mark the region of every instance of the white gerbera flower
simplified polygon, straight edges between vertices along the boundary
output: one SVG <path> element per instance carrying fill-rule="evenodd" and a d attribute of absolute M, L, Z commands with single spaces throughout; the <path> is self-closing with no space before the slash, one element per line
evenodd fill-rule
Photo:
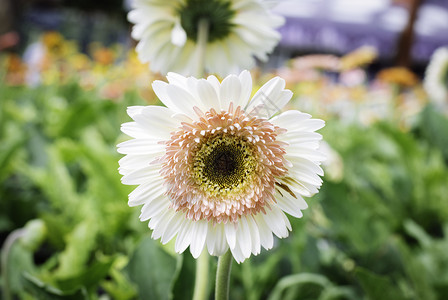
<path fill-rule="evenodd" d="M 273 49 L 280 39 L 280 35 L 274 28 L 283 24 L 285 18 L 273 14 L 268 10 L 267 4 L 262 0 L 134 0 L 134 9 L 128 14 L 128 18 L 134 25 L 131 36 L 139 42 L 136 48 L 141 62 L 150 62 L 150 68 L 154 71 L 165 74 L 169 71 L 189 75 L 203 59 L 208 72 L 219 74 L 223 76 L 236 71 L 240 68 L 247 69 L 253 66 L 254 62 L 252 55 L 263 61 L 267 59 L 267 55 Z M 201 58 L 202 53 L 197 43 L 198 37 L 198 25 L 201 20 L 206 20 L 208 24 L 208 33 L 205 56 Z"/>
<path fill-rule="evenodd" d="M 426 70 L 424 81 L 424 87 L 430 98 L 437 103 L 442 104 L 448 102 L 448 47 L 443 47 L 437 49 L 432 56 L 431 60 Z"/>
<path fill-rule="evenodd" d="M 252 88 L 252 80 L 249 71 L 243 71 L 239 76 L 229 75 L 220 83 L 216 77 L 210 76 L 206 79 L 187 78 L 175 73 L 168 73 L 168 82 L 154 81 L 153 88 L 158 97 L 167 106 L 139 106 L 129 107 L 128 114 L 135 122 L 123 123 L 121 130 L 134 139 L 118 144 L 118 151 L 126 156 L 119 161 L 123 184 L 139 185 L 129 196 L 129 206 L 143 205 L 140 217 L 142 221 L 149 220 L 149 227 L 153 230 L 152 237 L 166 243 L 176 236 L 175 250 L 180 253 L 188 247 L 195 258 L 199 256 L 205 246 L 211 255 L 222 255 L 230 248 L 236 261 L 241 262 L 252 254 L 257 255 L 262 247 L 269 249 L 273 247 L 273 233 L 280 238 L 287 237 L 291 226 L 284 212 L 299 218 L 307 205 L 302 196 L 310 196 L 318 191 L 323 173 L 320 166 L 323 156 L 317 149 L 321 135 L 314 132 L 324 126 L 324 122 L 296 110 L 286 111 L 272 118 L 292 97 L 291 91 L 285 89 L 285 81 L 278 77 L 271 79 L 250 99 Z"/>

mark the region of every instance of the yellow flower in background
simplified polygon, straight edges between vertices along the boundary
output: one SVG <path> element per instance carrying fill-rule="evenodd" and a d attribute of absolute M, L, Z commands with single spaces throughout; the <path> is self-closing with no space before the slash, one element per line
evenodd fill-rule
<path fill-rule="evenodd" d="M 205 247 L 211 255 L 221 256 L 229 249 L 238 263 L 251 256 L 259 254 L 262 247 L 269 249 L 273 247 L 273 234 L 281 238 L 287 237 L 291 226 L 285 213 L 299 218 L 308 205 L 303 198 L 318 192 L 323 172 L 319 163 L 325 158 L 318 150 L 321 135 L 315 132 L 324 126 L 324 122 L 299 111 L 291 110 L 279 113 L 292 97 L 291 91 L 285 89 L 284 79 L 275 77 L 262 86 L 252 97 L 252 80 L 249 71 L 243 71 L 239 76 L 229 75 L 221 83 L 214 75 L 205 79 L 187 78 L 175 73 L 168 73 L 168 82 L 154 81 L 153 87 L 156 94 L 166 107 L 156 106 L 136 106 L 128 108 L 128 114 L 134 121 L 122 125 L 122 132 L 134 138 L 118 145 L 118 152 L 127 155 L 119 161 L 123 184 L 139 185 L 129 196 L 129 206 L 143 205 L 140 217 L 142 221 L 150 220 L 148 226 L 153 230 L 152 237 L 165 244 L 176 236 L 175 249 L 179 254 L 189 247 L 193 257 L 197 258 Z"/>
<path fill-rule="evenodd" d="M 363 46 L 341 57 L 340 60 L 339 71 L 345 71 L 358 68 L 372 63 L 378 56 L 377 49 L 371 46 Z"/>
<path fill-rule="evenodd" d="M 77 53 L 67 58 L 67 60 L 72 67 L 77 71 L 85 71 L 89 70 L 92 64 L 90 58 L 86 55 L 81 53 Z"/>
<path fill-rule="evenodd" d="M 65 41 L 64 37 L 58 32 L 54 31 L 48 31 L 50 32 L 45 32 L 42 37 L 42 41 L 47 48 L 51 50 L 55 50 L 62 47 L 62 46 Z"/>

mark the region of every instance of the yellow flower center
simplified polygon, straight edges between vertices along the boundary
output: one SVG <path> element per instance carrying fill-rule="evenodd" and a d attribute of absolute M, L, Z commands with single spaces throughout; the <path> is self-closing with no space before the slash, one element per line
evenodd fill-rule
<path fill-rule="evenodd" d="M 199 149 L 194 158 L 193 167 L 193 173 L 197 183 L 203 191 L 211 196 L 225 196 L 231 193 L 240 192 L 249 184 L 251 184 L 257 163 L 254 153 L 253 145 L 242 138 L 231 135 L 216 135 L 204 139 Z"/>

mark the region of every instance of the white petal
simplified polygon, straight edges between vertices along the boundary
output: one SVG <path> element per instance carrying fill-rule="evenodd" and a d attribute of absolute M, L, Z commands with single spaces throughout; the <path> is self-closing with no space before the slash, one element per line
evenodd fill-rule
<path fill-rule="evenodd" d="M 168 72 L 167 76 L 166 76 L 169 83 L 180 87 L 186 89 L 188 89 L 187 81 L 187 77 L 184 76 L 180 74 L 173 72 Z"/>
<path fill-rule="evenodd" d="M 319 176 L 314 173 L 311 173 L 298 168 L 291 168 L 288 170 L 288 174 L 292 177 L 302 182 L 308 183 L 316 186 L 320 186 L 322 184 L 322 180 Z"/>
<path fill-rule="evenodd" d="M 186 219 L 182 222 L 181 228 L 176 239 L 175 246 L 175 251 L 178 253 L 182 253 L 190 244 L 192 240 L 192 229 L 195 223 L 190 220 Z"/>
<path fill-rule="evenodd" d="M 290 129 L 292 130 L 296 130 L 311 131 L 315 131 L 320 129 L 325 126 L 325 122 L 323 120 L 317 119 L 310 119 L 303 122 L 299 123 L 295 126 Z"/>
<path fill-rule="evenodd" d="M 181 47 L 185 45 L 187 39 L 187 35 L 185 31 L 181 25 L 180 20 L 179 21 L 175 23 L 174 27 L 171 33 L 171 42 L 175 45 L 179 47 Z"/>
<path fill-rule="evenodd" d="M 159 138 L 168 140 L 170 137 L 170 133 L 176 130 L 181 125 L 176 119 L 172 118 L 174 112 L 167 108 L 159 106 L 149 106 L 142 110 L 142 113 L 134 116 L 134 119 L 139 126 L 144 130 L 148 132 L 148 136 L 149 136 L 155 139 Z"/>
<path fill-rule="evenodd" d="M 286 141 L 290 144 L 298 144 L 315 141 L 318 141 L 322 139 L 322 135 L 318 133 L 314 132 L 298 131 L 293 131 L 289 132 L 289 131 L 281 135 L 282 139 L 282 140 Z"/>
<path fill-rule="evenodd" d="M 325 124 L 324 120 L 316 119 L 310 119 L 311 115 L 291 110 L 283 113 L 275 117 L 270 120 L 273 124 L 286 129 L 290 132 L 304 131 L 307 132 L 313 132 L 322 128 Z"/>
<path fill-rule="evenodd" d="M 219 96 L 221 105 L 221 109 L 226 110 L 230 107 L 229 106 L 230 102 L 240 102 L 241 88 L 241 84 L 238 77 L 234 75 L 228 75 L 222 82 Z"/>
<path fill-rule="evenodd" d="M 193 96 L 187 89 L 189 88 L 187 83 L 188 79 L 185 78 L 185 81 L 179 84 L 170 84 L 160 81 L 154 81 L 152 85 L 155 93 L 163 103 L 165 105 L 169 108 L 178 113 L 187 114 L 191 118 L 196 118 L 196 114 L 194 113 L 193 106 L 197 106 L 203 109 L 203 104 L 198 98 Z M 179 77 L 184 77 L 178 74 L 170 73 L 170 80 L 182 81 Z M 193 89 L 192 92 L 197 93 Z M 185 88 L 181 86 L 187 86 Z"/>
<path fill-rule="evenodd" d="M 239 101 L 234 103 L 234 105 L 235 109 L 238 105 L 244 108 L 248 103 L 249 102 L 252 91 L 252 80 L 250 72 L 246 70 L 245 70 L 241 72 L 239 76 L 238 76 L 241 83 L 241 92 L 240 96 Z"/>
<path fill-rule="evenodd" d="M 139 155 L 129 154 L 123 157 L 119 160 L 119 173 L 122 175 L 126 175 L 143 166 L 149 166 L 159 155 L 159 153 L 155 152 L 151 153 Z"/>
<path fill-rule="evenodd" d="M 303 215 L 301 211 L 302 209 L 306 209 L 307 208 L 307 204 L 306 203 L 300 195 L 296 195 L 296 198 L 292 197 L 288 192 L 284 191 L 283 190 L 281 196 L 277 191 L 276 198 L 278 207 L 279 207 L 284 211 L 292 216 L 296 217 L 297 218 L 301 218 Z"/>
<path fill-rule="evenodd" d="M 118 147 L 117 151 L 122 154 L 140 154 L 157 153 L 159 156 L 165 152 L 165 145 L 159 144 L 158 140 L 150 139 L 132 139 L 134 140 L 129 140 L 121 143 L 116 146 Z"/>
<path fill-rule="evenodd" d="M 197 86 L 197 90 L 198 94 L 201 99 L 202 103 L 204 104 L 203 107 L 200 107 L 201 109 L 206 108 L 204 110 L 206 111 L 212 108 L 213 108 L 218 111 L 221 109 L 218 94 L 217 94 L 215 89 L 212 84 L 208 81 L 204 79 L 202 79 L 198 82 Z"/>
<path fill-rule="evenodd" d="M 207 235 L 207 231 L 208 227 L 207 221 L 203 220 L 201 220 L 195 222 L 196 227 L 192 242 L 190 246 L 190 251 L 192 255 L 194 258 L 198 258 L 201 253 L 202 253 Z"/>
<path fill-rule="evenodd" d="M 302 158 L 285 155 L 285 158 L 292 163 L 293 166 L 290 168 L 296 168 L 305 170 L 311 173 L 314 173 L 323 177 L 324 173 L 321 167 L 315 163 L 309 160 Z"/>
<path fill-rule="evenodd" d="M 247 222 L 250 233 L 252 249 L 251 250 L 254 255 L 258 255 L 260 253 L 261 249 L 260 236 L 258 227 L 255 221 L 252 217 L 253 216 L 249 216 L 247 217 L 246 218 Z"/>
<path fill-rule="evenodd" d="M 260 236 L 260 242 L 263 247 L 268 250 L 272 248 L 273 246 L 273 241 L 274 243 L 272 232 L 269 227 L 266 223 L 263 216 L 262 217 L 262 213 L 258 213 L 254 218 L 256 222 Z"/>
<path fill-rule="evenodd" d="M 281 178 L 277 180 L 281 183 L 289 186 L 295 194 L 299 194 L 303 196 L 308 197 L 312 196 L 314 188 L 317 192 L 317 190 L 313 185 L 313 189 L 312 189 L 307 185 L 296 180 L 288 180 L 285 178 Z"/>
<path fill-rule="evenodd" d="M 228 245 L 226 239 L 224 224 L 215 224 L 209 223 L 209 227 L 207 237 L 207 246 L 208 250 L 211 255 L 220 256 L 224 254 L 228 249 Z"/>
<path fill-rule="evenodd" d="M 151 133 L 151 132 L 144 128 L 143 128 L 135 122 L 127 122 L 122 124 L 120 130 L 127 135 L 134 138 L 154 138 L 154 137 Z"/>
<path fill-rule="evenodd" d="M 121 180 L 123 184 L 130 185 L 136 185 L 144 183 L 149 180 L 152 180 L 159 177 L 160 176 L 158 172 L 158 165 L 149 165 L 135 170 L 127 175 L 123 176 Z"/>
<path fill-rule="evenodd" d="M 224 225 L 226 238 L 228 244 L 230 248 L 234 248 L 236 243 L 236 229 L 235 224 L 231 223 L 228 223 Z"/>
<path fill-rule="evenodd" d="M 182 214 L 178 213 L 174 213 L 170 220 L 168 222 L 169 224 L 164 231 L 162 235 L 162 239 L 161 240 L 162 244 L 165 244 L 171 240 L 178 232 L 183 221 L 185 217 Z"/>
<path fill-rule="evenodd" d="M 145 107 L 146 106 L 129 106 L 127 109 L 127 113 L 132 119 L 136 114 L 140 114 L 141 112 Z"/>
<path fill-rule="evenodd" d="M 211 221 L 208 225 L 209 227 L 207 233 L 206 243 L 208 251 L 210 255 L 216 255 L 215 252 L 215 241 L 219 238 L 217 233 L 219 229 L 221 224 L 212 224 L 212 222 Z"/>
<path fill-rule="evenodd" d="M 202 102 L 198 99 L 194 97 L 186 90 L 182 88 L 175 85 L 169 85 L 167 88 L 167 95 L 171 98 L 172 104 L 176 106 L 177 111 L 185 114 L 192 118 L 196 118 L 196 113 L 194 112 L 193 107 L 194 106 L 202 107 Z"/>
<path fill-rule="evenodd" d="M 140 205 L 146 203 L 150 202 L 164 194 L 165 188 L 163 185 L 163 178 L 159 178 L 140 185 L 129 194 L 129 198 L 128 205 L 131 207 Z"/>
<path fill-rule="evenodd" d="M 242 251 L 239 244 L 237 243 L 234 248 L 230 248 L 232 254 L 235 260 L 238 264 L 242 262 L 247 258 L 251 255 L 250 254 L 249 252 L 249 256 L 245 256 Z"/>
<path fill-rule="evenodd" d="M 157 80 L 152 83 L 153 92 L 154 91 L 156 95 L 163 104 L 169 108 L 173 109 L 176 112 L 180 113 L 180 112 L 177 108 L 172 102 L 171 98 L 168 96 L 167 91 L 168 83 L 158 80 Z"/>
<path fill-rule="evenodd" d="M 219 81 L 214 75 L 211 75 L 207 77 L 207 82 L 209 82 L 214 88 L 217 94 L 219 95 L 220 88 L 220 84 L 221 85 Z"/>
<path fill-rule="evenodd" d="M 270 120 L 270 122 L 282 128 L 288 129 L 288 131 L 290 131 L 294 129 L 296 124 L 300 123 L 304 120 L 311 118 L 311 115 L 295 110 L 290 110 L 282 113 L 274 117 Z"/>
<path fill-rule="evenodd" d="M 273 115 L 279 112 L 283 107 L 291 98 L 292 94 L 289 90 L 284 90 L 285 85 L 285 81 L 279 77 L 275 77 L 262 86 L 256 93 L 252 98 L 246 110 L 250 113 L 252 110 L 261 105 L 263 106 L 263 110 L 261 115 L 269 118 Z"/>
<path fill-rule="evenodd" d="M 166 209 L 166 211 L 164 212 L 162 217 L 160 217 L 160 220 L 157 225 L 154 226 L 154 229 L 152 234 L 152 238 L 156 240 L 162 237 L 166 230 L 169 226 L 173 226 L 170 223 L 171 219 L 174 217 L 175 213 L 172 209 Z"/>
<path fill-rule="evenodd" d="M 238 244 L 241 250 L 244 257 L 249 257 L 251 253 L 252 246 L 252 242 L 250 234 L 249 225 L 248 227 L 247 221 L 245 217 L 241 217 L 238 223 L 238 228 L 236 232 L 236 244 Z"/>
<path fill-rule="evenodd" d="M 160 215 L 165 212 L 169 209 L 169 202 L 166 196 L 160 195 L 160 196 L 147 203 L 142 207 L 140 217 L 139 217 L 142 222 Z M 148 224 L 149 228 L 154 228 L 150 225 L 152 224 Z"/>
<path fill-rule="evenodd" d="M 307 147 L 303 147 L 294 145 L 295 146 L 289 146 L 287 149 L 287 153 L 288 157 L 294 157 L 303 158 L 316 162 L 320 162 L 325 160 L 326 159 L 326 155 L 317 150 L 311 149 Z"/>
<path fill-rule="evenodd" d="M 289 222 L 283 212 L 278 208 L 272 205 L 271 209 L 267 209 L 267 213 L 263 215 L 265 221 L 274 234 L 280 238 L 284 238 L 288 236 L 288 228 L 290 228 L 290 226 Z M 286 218 L 287 224 L 285 221 Z"/>

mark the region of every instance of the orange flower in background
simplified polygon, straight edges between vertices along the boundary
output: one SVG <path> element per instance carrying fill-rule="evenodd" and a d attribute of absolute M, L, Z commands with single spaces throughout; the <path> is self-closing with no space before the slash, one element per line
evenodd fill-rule
<path fill-rule="evenodd" d="M 5 56 L 3 61 L 2 64 L 5 70 L 6 70 L 5 79 L 4 79 L 7 84 L 14 85 L 19 85 L 24 84 L 25 78 L 26 66 L 23 62 L 19 55 L 15 54 L 10 54 L 6 56 Z"/>
<path fill-rule="evenodd" d="M 5 62 L 5 66 L 8 73 L 14 73 L 23 71 L 26 67 L 22 61 L 19 55 L 15 54 L 8 54 L 10 55 L 6 56 Z"/>
<path fill-rule="evenodd" d="M 105 66 L 113 64 L 115 60 L 115 54 L 111 49 L 104 47 L 100 47 L 96 49 L 95 49 L 93 53 L 93 57 L 94 61 L 95 61 L 101 65 Z"/>
<path fill-rule="evenodd" d="M 404 87 L 411 87 L 417 85 L 419 81 L 417 75 L 408 69 L 403 67 L 394 67 L 390 68 L 387 68 L 380 71 L 377 75 L 378 80 L 386 83 L 398 85 Z"/>

